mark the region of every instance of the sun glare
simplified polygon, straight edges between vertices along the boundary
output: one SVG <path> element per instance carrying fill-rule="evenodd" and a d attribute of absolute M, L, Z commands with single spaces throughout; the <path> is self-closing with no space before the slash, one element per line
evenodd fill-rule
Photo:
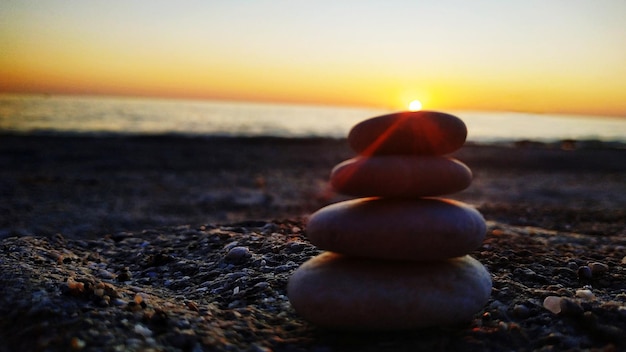
<path fill-rule="evenodd" d="M 418 111 L 422 109 L 422 104 L 421 102 L 417 100 L 414 100 L 409 103 L 409 107 L 408 105 L 410 111 Z"/>

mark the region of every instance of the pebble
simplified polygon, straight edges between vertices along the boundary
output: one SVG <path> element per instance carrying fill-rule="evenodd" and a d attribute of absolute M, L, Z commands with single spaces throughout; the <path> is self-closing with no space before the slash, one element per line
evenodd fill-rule
<path fill-rule="evenodd" d="M 427 156 L 384 156 L 382 157 L 358 157 L 342 162 L 333 169 L 330 178 L 330 183 L 337 192 L 348 195 L 359 196 L 408 197 L 435 196 L 458 192 L 468 187 L 472 179 L 472 174 L 469 168 L 461 162 L 450 158 Z"/>
<path fill-rule="evenodd" d="M 251 255 L 250 251 L 247 247 L 241 246 L 237 246 L 232 248 L 231 248 L 226 255 L 226 259 L 233 262 L 241 262 L 251 257 Z"/>
<path fill-rule="evenodd" d="M 450 325 L 470 321 L 475 313 L 485 305 L 490 295 L 491 287 L 491 277 L 482 264 L 469 256 L 465 256 L 431 263 L 426 263 L 395 261 L 381 261 L 364 258 L 356 258 L 330 252 L 324 252 L 308 261 L 295 271 L 288 283 L 288 296 L 292 306 L 303 317 L 320 326 L 337 329 L 358 330 L 395 330 L 412 329 L 430 326 Z"/>
<path fill-rule="evenodd" d="M 136 323 L 134 327 L 134 332 L 145 337 L 147 337 L 152 336 L 153 332 L 150 329 L 139 323 Z"/>
<path fill-rule="evenodd" d="M 554 270 L 554 274 L 559 276 L 570 277 L 576 277 L 577 274 L 575 270 L 578 268 L 572 269 L 568 267 L 559 267 L 555 269 Z"/>
<path fill-rule="evenodd" d="M 558 288 L 555 293 L 563 297 L 572 297 L 573 295 L 569 289 L 565 288 Z"/>
<path fill-rule="evenodd" d="M 583 315 L 584 311 L 580 304 L 579 304 L 573 300 L 568 298 L 562 298 L 560 301 L 560 306 L 561 314 L 571 316 L 578 316 Z"/>
<path fill-rule="evenodd" d="M 554 296 L 549 296 L 544 299 L 543 303 L 543 307 L 548 310 L 554 314 L 559 314 L 561 311 L 561 303 L 562 297 Z"/>
<path fill-rule="evenodd" d="M 100 269 L 99 271 L 98 269 L 98 276 L 104 279 L 111 280 L 115 279 L 116 277 L 117 276 L 113 273 L 109 271 L 104 269 Z"/>
<path fill-rule="evenodd" d="M 507 312 L 508 310 L 508 306 L 499 300 L 495 299 L 491 302 L 490 302 L 488 306 L 487 305 L 488 312 L 490 319 L 504 320 L 509 321 L 510 319 Z"/>
<path fill-rule="evenodd" d="M 290 241 L 292 242 L 288 242 L 285 246 L 286 251 L 290 253 L 297 253 L 302 251 L 308 247 L 309 246 L 307 243 L 298 241 Z"/>
<path fill-rule="evenodd" d="M 261 281 L 263 282 L 259 282 L 254 285 L 253 288 L 256 288 L 262 290 L 269 288 L 270 288 L 271 285 L 267 282 L 265 281 Z"/>
<path fill-rule="evenodd" d="M 117 277 L 117 281 L 121 282 L 130 281 L 132 277 L 132 273 L 130 272 L 129 268 L 125 267 L 118 273 Z"/>
<path fill-rule="evenodd" d="M 114 306 L 123 306 L 127 304 L 128 302 L 124 300 L 119 298 L 114 298 L 112 302 Z"/>
<path fill-rule="evenodd" d="M 590 267 L 588 266 L 582 266 L 578 268 L 577 273 L 579 279 L 584 280 L 588 280 L 592 278 L 592 271 Z"/>
<path fill-rule="evenodd" d="M 578 289 L 580 290 L 576 290 L 575 296 L 582 299 L 591 300 L 595 299 L 595 295 L 593 294 L 591 290 L 587 289 Z"/>
<path fill-rule="evenodd" d="M 431 198 L 410 200 L 375 198 L 361 198 L 333 204 L 319 210 L 310 217 L 307 233 L 307 238 L 318 248 L 354 256 L 383 259 L 427 261 L 455 257 L 466 254 L 479 247 L 486 234 L 486 226 L 482 215 L 472 207 L 453 200 Z"/>
<path fill-rule="evenodd" d="M 583 314 L 584 310 L 581 305 L 572 299 L 564 297 L 556 296 L 549 296 L 544 299 L 543 304 L 544 308 L 550 311 L 554 314 L 559 314 L 571 316 L 579 316 Z"/>
<path fill-rule="evenodd" d="M 467 129 L 463 121 L 452 115 L 438 112 L 426 111 L 419 111 L 415 112 L 403 112 L 375 117 L 361 122 L 354 126 L 349 133 L 348 142 L 353 150 L 362 155 L 390 155 L 394 154 L 433 155 L 442 155 L 450 153 L 460 148 L 465 141 L 467 134 Z"/>
<path fill-rule="evenodd" d="M 516 304 L 513 308 L 513 314 L 517 317 L 521 318 L 525 318 L 529 316 L 530 312 L 529 308 L 522 304 Z"/>
<path fill-rule="evenodd" d="M 603 274 L 609 270 L 609 268 L 607 264 L 597 262 L 593 262 L 588 264 L 589 267 L 593 276 L 599 276 Z"/>
<path fill-rule="evenodd" d="M 85 341 L 77 337 L 73 337 L 70 342 L 70 346 L 72 350 L 80 350 L 87 346 L 86 345 Z"/>

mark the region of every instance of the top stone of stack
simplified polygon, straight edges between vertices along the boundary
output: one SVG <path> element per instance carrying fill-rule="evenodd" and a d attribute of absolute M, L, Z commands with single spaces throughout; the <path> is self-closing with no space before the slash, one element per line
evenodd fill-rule
<path fill-rule="evenodd" d="M 359 123 L 352 128 L 348 136 L 348 141 L 352 149 L 359 154 L 364 156 L 379 155 L 442 155 L 450 153 L 458 149 L 464 144 L 467 134 L 467 129 L 463 121 L 452 115 L 430 111 L 417 111 L 415 112 L 403 112 L 380 116 L 368 119 Z"/>

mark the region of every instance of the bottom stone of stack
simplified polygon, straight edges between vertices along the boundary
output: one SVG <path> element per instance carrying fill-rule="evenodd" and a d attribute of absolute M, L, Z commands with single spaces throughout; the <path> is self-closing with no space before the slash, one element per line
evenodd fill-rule
<path fill-rule="evenodd" d="M 295 271 L 288 283 L 288 297 L 296 312 L 312 323 L 325 328 L 353 330 L 399 330 L 414 329 L 432 326 L 447 326 L 469 321 L 487 303 L 491 290 L 491 277 L 482 264 L 470 256 L 466 256 L 431 262 L 379 260 L 351 257 L 331 252 L 324 252 L 308 261 Z"/>

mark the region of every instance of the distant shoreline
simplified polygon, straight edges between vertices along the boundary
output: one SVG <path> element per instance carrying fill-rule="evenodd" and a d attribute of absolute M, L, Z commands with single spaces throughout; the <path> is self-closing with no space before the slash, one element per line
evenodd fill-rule
<path fill-rule="evenodd" d="M 105 132 L 88 132 L 54 131 L 48 130 L 24 132 L 16 131 L 0 131 L 0 138 L 53 139 L 88 139 L 153 140 L 172 141 L 181 140 L 205 140 L 226 142 L 230 141 L 266 142 L 271 142 L 279 144 L 300 143 L 310 143 L 332 141 L 346 141 L 345 137 L 340 138 L 323 136 L 292 137 L 265 135 L 236 135 L 218 134 L 214 135 L 185 133 L 127 133 Z M 526 139 L 495 139 L 491 141 L 476 141 L 468 140 L 464 145 L 469 146 L 488 146 L 518 148 L 559 149 L 567 150 L 590 149 L 626 149 L 626 142 L 610 140 L 588 139 L 565 139 L 550 141 Z"/>
<path fill-rule="evenodd" d="M 115 135 L 172 134 L 186 136 L 250 137 L 255 136 L 272 136 L 290 138 L 314 138 L 318 137 L 343 138 L 355 124 L 368 118 L 390 113 L 395 111 L 381 109 L 279 104 L 259 104 L 243 102 L 158 100 L 144 99 L 92 99 L 81 97 L 38 99 L 25 98 L 21 100 L 4 99 L 0 95 L 0 132 L 43 135 L 54 134 L 87 134 L 97 136 Z M 512 112 L 447 110 L 465 122 L 469 132 L 468 139 L 471 143 L 490 144 L 513 143 L 517 141 L 527 140 L 550 143 L 568 139 L 626 143 L 626 119 L 613 117 Z"/>

